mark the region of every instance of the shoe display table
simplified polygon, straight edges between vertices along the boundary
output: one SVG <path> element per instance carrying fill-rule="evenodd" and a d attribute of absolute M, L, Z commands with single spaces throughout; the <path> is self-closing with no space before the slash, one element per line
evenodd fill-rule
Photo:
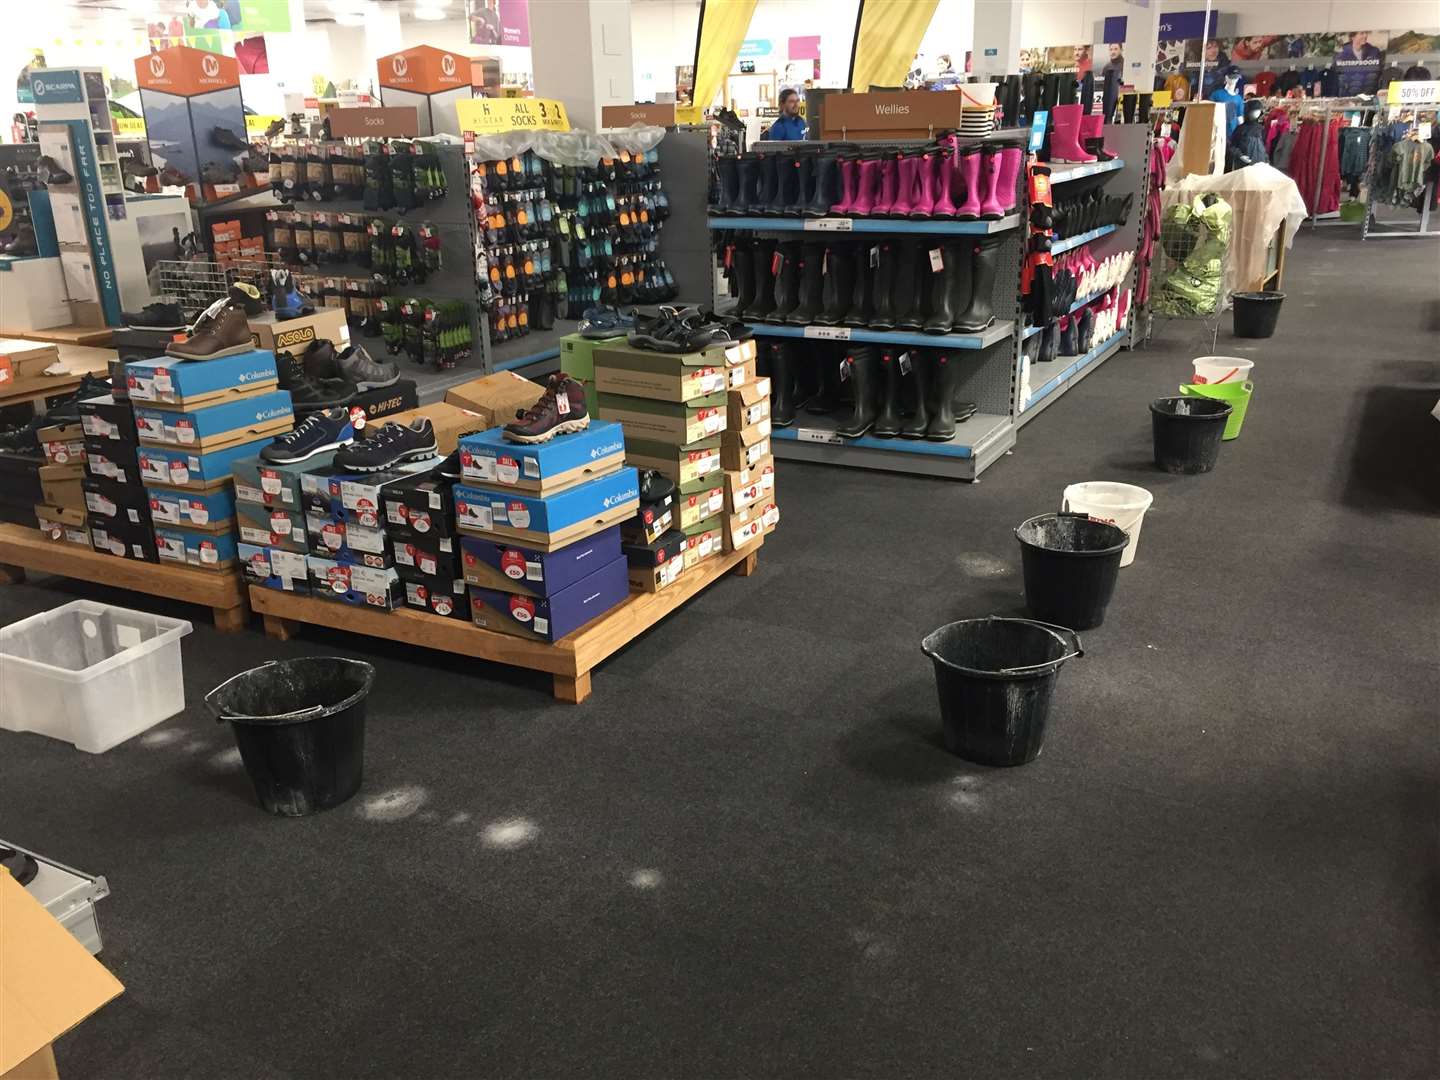
<path fill-rule="evenodd" d="M 215 572 L 161 563 L 148 563 L 94 552 L 74 545 L 49 541 L 36 529 L 13 524 L 0 524 L 0 585 L 23 583 L 27 570 L 96 583 L 179 600 L 212 608 L 216 629 L 227 633 L 245 628 L 250 612 L 246 589 L 238 570 Z"/>
<path fill-rule="evenodd" d="M 597 665 L 731 571 L 749 577 L 756 569 L 760 544 L 709 561 L 681 575 L 673 585 L 656 593 L 633 593 L 616 608 L 555 643 L 546 643 L 481 628 L 471 623 L 404 609 L 389 612 L 337 603 L 251 585 L 250 606 L 262 614 L 266 633 L 279 640 L 288 640 L 303 622 L 483 659 L 552 674 L 555 699 L 580 704 L 591 694 L 591 672 Z"/>
<path fill-rule="evenodd" d="M 105 326 L 100 327 L 62 326 L 36 330 L 8 330 L 0 327 L 0 337 L 23 338 L 35 341 L 74 345 L 93 346 L 102 346 L 111 342 L 112 328 Z"/>

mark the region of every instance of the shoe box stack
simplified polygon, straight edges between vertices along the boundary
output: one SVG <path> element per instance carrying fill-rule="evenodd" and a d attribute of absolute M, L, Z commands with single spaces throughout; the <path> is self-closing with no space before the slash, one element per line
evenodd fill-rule
<path fill-rule="evenodd" d="M 407 607 L 445 617 L 469 621 L 471 610 L 462 562 L 462 550 L 456 522 L 453 480 L 438 475 L 433 469 L 420 474 L 399 479 L 383 488 L 384 526 L 401 587 L 403 603 Z"/>
<path fill-rule="evenodd" d="M 42 499 L 34 508 L 37 525 L 48 540 L 89 548 L 92 542 L 87 510 L 89 480 L 87 475 L 85 433 L 89 428 L 82 409 L 81 423 L 59 423 L 40 428 L 36 433 L 45 461 L 38 471 Z M 130 437 L 133 445 L 133 423 Z"/>
<path fill-rule="evenodd" d="M 778 525 L 779 516 L 775 484 L 775 464 L 770 445 L 772 379 L 761 377 L 731 388 L 728 393 L 726 429 L 722 436 L 721 453 L 724 481 L 725 522 L 724 539 L 726 552 L 742 550 L 755 545 Z"/>
<path fill-rule="evenodd" d="M 619 423 L 590 420 L 585 427 L 531 444 L 512 441 L 500 427 L 464 437 L 460 442 L 461 483 L 454 486 L 455 523 L 462 537 L 462 573 L 468 587 L 472 621 L 478 626 L 532 640 L 554 642 L 618 606 L 629 595 L 628 563 L 621 549 L 620 524 L 635 516 L 640 502 L 637 469 L 626 465 L 626 436 Z M 555 429 L 580 412 L 584 392 L 572 382 L 563 379 L 544 419 Z"/>
<path fill-rule="evenodd" d="M 261 262 L 264 256 L 264 236 L 243 236 L 243 226 L 239 219 L 212 223 L 211 229 L 215 262 L 223 267 L 230 267 L 241 262 Z"/>
<path fill-rule="evenodd" d="M 158 559 L 214 572 L 230 571 L 238 558 L 235 531 L 240 521 L 231 480 L 235 461 L 252 456 L 276 436 L 292 429 L 294 416 L 289 394 L 278 387 L 275 355 L 267 350 L 253 350 L 206 360 L 185 360 L 169 357 L 127 363 L 125 371 L 138 448 L 135 453 L 139 483 L 144 486 L 146 525 Z"/>
<path fill-rule="evenodd" d="M 769 457 L 768 384 L 758 385 L 755 343 L 752 339 L 685 353 L 672 353 L 630 345 L 618 340 L 600 342 L 592 352 L 599 417 L 624 424 L 627 459 L 637 467 L 654 470 L 675 483 L 671 528 L 683 533 L 683 562 L 685 570 L 726 550 L 725 470 L 742 471 Z M 741 407 L 740 417 L 754 417 L 753 422 L 731 428 L 730 408 L 732 392 Z M 761 418 L 753 408 L 763 397 L 767 402 Z"/>

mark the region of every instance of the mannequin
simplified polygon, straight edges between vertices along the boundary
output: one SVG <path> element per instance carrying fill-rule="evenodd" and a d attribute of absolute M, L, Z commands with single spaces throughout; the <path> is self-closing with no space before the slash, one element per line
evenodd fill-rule
<path fill-rule="evenodd" d="M 1244 103 L 1244 120 L 1236 129 L 1229 139 L 1228 172 L 1259 162 L 1268 163 L 1269 159 L 1266 146 L 1265 132 L 1261 120 L 1265 110 L 1260 101 L 1253 99 Z"/>
<path fill-rule="evenodd" d="M 1235 129 L 1239 126 L 1244 100 L 1240 92 L 1241 71 L 1233 65 L 1225 70 L 1222 85 L 1213 90 L 1209 96 L 1210 101 L 1224 104 L 1226 108 L 1226 135 L 1227 141 L 1234 135 Z"/>

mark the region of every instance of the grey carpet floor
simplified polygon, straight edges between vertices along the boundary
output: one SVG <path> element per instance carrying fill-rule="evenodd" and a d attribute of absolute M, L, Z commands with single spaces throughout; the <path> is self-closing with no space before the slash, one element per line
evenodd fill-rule
<path fill-rule="evenodd" d="M 1432 243 L 1360 244 L 1342 232 L 1305 233 L 1292 252 L 1279 337 L 1219 346 L 1255 359 L 1257 392 L 1246 429 L 1207 477 L 1166 477 L 1151 467 L 1148 400 L 1185 380 L 1189 357 L 1210 351 L 1193 323 L 1165 324 L 1151 348 L 1116 356 L 1021 433 L 1017 448 L 973 486 L 822 467 L 781 466 L 782 527 L 764 548 L 757 577 L 724 581 L 599 669 L 587 705 L 553 705 L 544 678 L 320 630 L 279 646 L 255 631 L 220 637 L 200 612 L 184 648 L 187 711 L 100 757 L 33 735 L 0 734 L 0 835 L 107 877 L 114 894 L 100 905 L 105 961 L 127 992 L 58 1044 L 62 1077 L 134 1077 L 1425 1077 L 1437 1064 L 1440 874 L 1437 865 L 1440 423 L 1428 415 L 1440 393 L 1440 247 Z M 939 747 L 934 684 L 919 639 L 948 619 L 1021 609 L 1017 522 L 1057 506 L 1064 485 L 1088 478 L 1137 482 L 1155 493 L 1135 564 L 1124 571 L 1105 626 L 1084 636 L 1086 656 L 1064 668 L 1044 756 L 1020 770 L 972 767 Z M 200 699 L 219 680 L 271 657 L 339 652 L 375 661 L 364 791 L 350 805 L 304 820 L 273 820 L 257 810 L 228 733 L 207 718 Z M 82 596 L 182 614 L 162 601 L 44 579 L 0 592 L 0 623 Z"/>

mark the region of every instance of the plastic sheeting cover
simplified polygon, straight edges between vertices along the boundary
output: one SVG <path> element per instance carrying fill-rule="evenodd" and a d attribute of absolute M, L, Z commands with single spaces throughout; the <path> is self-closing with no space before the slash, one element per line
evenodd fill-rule
<path fill-rule="evenodd" d="M 608 131 L 602 134 L 587 132 L 514 131 L 490 135 L 477 135 L 475 141 L 475 159 L 482 161 L 499 160 L 518 156 L 532 149 L 538 157 L 558 165 L 579 167 L 596 165 L 603 159 L 616 157 L 621 150 L 638 153 L 647 152 L 657 146 L 665 135 L 665 129 L 657 126 L 636 125 L 627 129 Z"/>

